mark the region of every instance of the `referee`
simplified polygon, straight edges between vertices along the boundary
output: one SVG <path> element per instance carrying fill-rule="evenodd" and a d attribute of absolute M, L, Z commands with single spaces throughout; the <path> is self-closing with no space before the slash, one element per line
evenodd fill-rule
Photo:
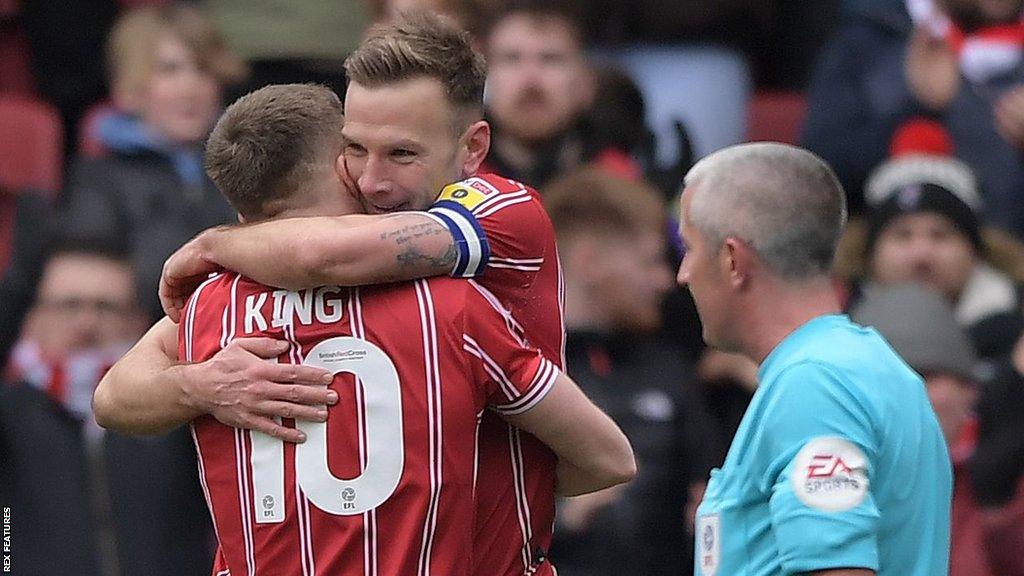
<path fill-rule="evenodd" d="M 697 519 L 695 572 L 702 576 L 805 574 L 836 576 L 935 576 L 948 574 L 951 487 L 951 465 L 943 436 L 926 394 L 924 383 L 874 330 L 853 324 L 840 310 L 827 276 L 846 217 L 844 194 L 831 169 L 812 153 L 783 144 L 759 143 L 731 147 L 708 156 L 689 171 L 681 202 L 681 234 L 687 250 L 677 279 L 692 291 L 708 345 L 745 355 L 759 365 L 759 385 L 721 469 L 713 471 Z"/>

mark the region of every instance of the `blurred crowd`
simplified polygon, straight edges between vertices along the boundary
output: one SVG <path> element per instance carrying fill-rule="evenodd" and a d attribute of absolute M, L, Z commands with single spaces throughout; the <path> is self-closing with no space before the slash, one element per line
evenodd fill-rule
<path fill-rule="evenodd" d="M 584 575 L 692 573 L 693 512 L 711 468 L 719 464 L 757 383 L 755 366 L 740 358 L 705 349 L 693 303 L 673 279 L 683 249 L 676 234 L 676 202 L 684 173 L 703 155 L 732 144 L 765 138 L 802 145 L 830 162 L 845 187 L 852 216 L 835 265 L 835 286 L 854 320 L 877 328 L 924 380 L 949 445 L 956 479 L 953 509 L 952 576 L 1024 576 L 1024 231 L 1024 0 L 507 0 L 71 0 L 60 2 L 0 0 L 0 357 L 5 365 L 0 393 L 0 500 L 12 509 L 20 573 L 44 575 L 208 575 L 214 542 L 187 430 L 147 439 L 103 431 L 93 421 L 89 399 L 101 375 L 162 313 L 156 294 L 161 265 L 176 248 L 207 227 L 234 222 L 236 216 L 202 170 L 203 142 L 227 102 L 266 83 L 317 82 L 344 93 L 342 63 L 370 25 L 412 8 L 445 12 L 469 29 L 488 61 L 487 112 L 494 138 L 485 169 L 538 188 L 557 231 L 565 277 L 568 372 L 619 424 L 636 449 L 640 475 L 628 486 L 561 501 L 552 556 L 560 575 Z"/>

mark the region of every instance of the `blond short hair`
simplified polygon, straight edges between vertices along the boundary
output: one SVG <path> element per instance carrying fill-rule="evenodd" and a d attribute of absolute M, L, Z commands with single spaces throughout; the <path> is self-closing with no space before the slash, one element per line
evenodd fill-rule
<path fill-rule="evenodd" d="M 144 6 L 127 12 L 116 23 L 108 39 L 107 60 L 111 84 L 124 86 L 130 90 L 139 90 L 148 82 L 154 71 L 157 44 L 167 38 L 173 38 L 183 43 L 193 54 L 202 69 L 207 70 L 222 84 L 234 83 L 243 79 L 247 73 L 246 65 L 230 51 L 219 29 L 206 13 L 194 7 L 184 5 L 173 4 L 165 6 Z"/>

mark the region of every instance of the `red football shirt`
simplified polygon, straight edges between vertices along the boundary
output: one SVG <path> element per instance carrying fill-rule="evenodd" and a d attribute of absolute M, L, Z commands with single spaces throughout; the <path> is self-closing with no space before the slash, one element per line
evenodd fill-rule
<path fill-rule="evenodd" d="M 453 275 L 472 276 L 493 293 L 521 324 L 528 342 L 564 368 L 564 289 L 553 227 L 536 191 L 520 183 L 491 174 L 483 174 L 446 187 L 429 213 L 441 220 L 456 237 L 460 258 Z M 548 557 L 553 528 L 556 455 L 531 435 L 522 433 L 489 411 L 484 416 L 480 431 L 479 474 L 473 572 L 476 576 L 553 574 Z"/>
<path fill-rule="evenodd" d="M 399 285 L 358 288 L 324 287 L 293 292 L 269 288 L 233 274 L 216 275 L 199 287 L 189 302 L 179 332 L 179 357 L 192 362 L 207 360 L 236 337 L 266 336 L 289 341 L 292 348 L 277 361 L 320 366 L 336 373 L 331 387 L 340 396 L 326 423 L 284 421 L 305 431 L 308 440 L 299 446 L 283 442 L 258 432 L 230 428 L 205 415 L 191 423 L 199 458 L 200 477 L 220 543 L 214 574 L 250 575 L 469 575 L 473 522 L 474 454 L 481 413 L 485 410 L 514 413 L 524 412 L 541 400 L 552 385 L 559 370 L 523 341 L 511 316 L 496 304 L 496 297 L 473 282 L 440 278 Z"/>

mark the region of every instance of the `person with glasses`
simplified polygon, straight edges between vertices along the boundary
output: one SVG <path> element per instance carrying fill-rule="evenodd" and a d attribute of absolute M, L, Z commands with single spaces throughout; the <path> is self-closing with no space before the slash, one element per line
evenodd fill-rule
<path fill-rule="evenodd" d="M 91 405 L 93 391 L 107 369 L 143 334 L 147 317 L 138 305 L 133 274 L 126 254 L 101 240 L 76 239 L 57 240 L 45 260 L 33 304 L 28 313 L 21 336 L 12 349 L 6 377 L 10 383 L 0 387 L 0 505 L 11 509 L 12 538 L 11 555 L 13 572 L 29 574 L 208 574 L 212 535 L 190 450 L 167 436 L 143 440 L 104 431 L 96 425 Z"/>

